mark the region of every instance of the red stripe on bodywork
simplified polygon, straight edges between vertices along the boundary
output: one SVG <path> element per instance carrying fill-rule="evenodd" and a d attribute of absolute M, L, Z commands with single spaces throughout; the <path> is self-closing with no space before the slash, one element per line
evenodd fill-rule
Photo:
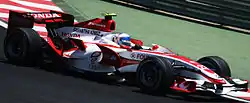
<path fill-rule="evenodd" d="M 250 97 L 238 97 L 236 98 L 241 98 L 245 100 L 250 100 Z"/>
<path fill-rule="evenodd" d="M 139 64 L 139 61 L 127 59 L 125 58 L 121 58 L 121 66 L 120 67 L 126 66 L 126 65 Z"/>
<path fill-rule="evenodd" d="M 60 49 L 60 50 L 56 48 L 56 47 L 53 42 L 50 38 L 47 38 L 48 41 L 47 41 L 50 46 L 51 48 L 52 46 L 52 48 L 57 54 L 61 56 L 62 54 L 63 48 Z"/>
<path fill-rule="evenodd" d="M 42 37 L 47 37 L 48 33 L 46 32 L 39 32 L 38 30 L 39 35 Z"/>
<path fill-rule="evenodd" d="M 247 92 L 250 93 L 250 90 L 249 87 Z"/>

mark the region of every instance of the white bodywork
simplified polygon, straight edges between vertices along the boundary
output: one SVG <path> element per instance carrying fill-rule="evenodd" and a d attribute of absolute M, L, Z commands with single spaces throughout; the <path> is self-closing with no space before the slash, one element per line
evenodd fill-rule
<path fill-rule="evenodd" d="M 134 60 L 138 60 L 140 61 L 144 59 L 148 56 L 151 55 L 155 55 L 152 53 L 142 53 L 139 51 L 129 51 L 126 49 L 120 48 L 120 46 L 112 41 L 106 38 L 108 36 L 112 33 L 110 32 L 105 32 L 91 29 L 76 27 L 64 27 L 56 30 L 59 36 L 63 38 L 70 38 L 79 39 L 85 42 L 86 47 L 87 47 L 85 51 L 77 50 L 73 51 L 65 52 L 62 54 L 69 58 L 68 63 L 69 64 L 74 67 L 78 69 L 83 71 L 100 72 L 105 72 L 110 73 L 108 72 L 113 72 L 116 70 L 114 66 L 110 66 L 101 64 L 99 63 L 102 59 L 103 53 L 102 55 L 101 49 L 95 44 L 108 44 L 113 46 L 106 46 L 110 49 L 114 51 L 120 55 L 121 57 Z M 131 65 L 129 66 L 124 66 L 120 68 L 117 69 L 121 71 L 122 72 L 136 72 L 137 65 Z M 159 49 L 153 50 L 156 52 L 170 52 L 169 50 L 162 47 L 157 48 Z M 96 57 L 91 57 L 91 55 L 96 54 L 94 53 L 99 53 L 101 54 Z M 143 48 L 148 49 L 151 47 L 143 46 Z M 130 56 L 132 55 L 136 55 L 134 57 Z M 152 44 L 155 45 L 157 44 Z"/>

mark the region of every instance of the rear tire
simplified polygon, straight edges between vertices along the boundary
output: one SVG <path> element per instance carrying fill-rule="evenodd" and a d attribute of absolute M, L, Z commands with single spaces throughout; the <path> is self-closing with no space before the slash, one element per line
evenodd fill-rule
<path fill-rule="evenodd" d="M 19 64 L 32 65 L 38 62 L 38 61 L 41 57 L 41 50 L 42 40 L 37 32 L 30 28 L 15 28 L 5 37 L 4 44 L 4 50 L 5 56 L 8 60 L 10 62 L 15 64 Z"/>
<path fill-rule="evenodd" d="M 220 76 L 225 77 L 231 77 L 231 71 L 229 67 L 229 66 L 225 60 L 220 57 L 216 56 L 206 56 L 208 57 L 204 57 L 198 60 L 197 62 L 198 62 L 203 65 L 207 67 L 212 70 Z"/>
<path fill-rule="evenodd" d="M 165 94 L 169 89 L 170 91 L 170 87 L 174 82 L 174 77 L 173 70 L 172 66 L 169 61 L 163 58 L 157 57 L 149 57 L 142 61 L 141 61 L 137 69 L 136 76 L 137 81 L 138 85 L 141 90 L 141 91 L 152 94 Z"/>

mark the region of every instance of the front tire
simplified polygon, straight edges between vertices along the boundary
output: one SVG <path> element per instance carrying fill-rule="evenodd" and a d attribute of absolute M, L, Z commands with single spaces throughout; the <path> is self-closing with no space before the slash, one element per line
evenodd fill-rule
<path fill-rule="evenodd" d="M 198 60 L 197 62 L 207 67 L 212 70 L 220 76 L 225 77 L 231 77 L 231 71 L 229 67 L 229 66 L 225 60 L 220 57 L 216 56 L 206 56 L 208 57 L 204 57 Z"/>
<path fill-rule="evenodd" d="M 174 83 L 174 77 L 173 70 L 172 66 L 169 61 L 163 58 L 157 57 L 149 57 L 142 61 L 141 61 L 137 69 L 136 76 L 138 85 L 141 90 L 141 91 L 152 94 L 164 94 L 169 90 L 171 85 Z"/>
<path fill-rule="evenodd" d="M 16 64 L 25 64 L 31 65 L 38 62 L 38 61 L 41 57 L 41 46 L 42 41 L 38 33 L 32 29 L 30 28 L 14 28 L 16 29 L 12 29 L 12 31 L 5 37 L 4 44 L 4 50 L 5 56 L 8 60 L 10 62 Z"/>

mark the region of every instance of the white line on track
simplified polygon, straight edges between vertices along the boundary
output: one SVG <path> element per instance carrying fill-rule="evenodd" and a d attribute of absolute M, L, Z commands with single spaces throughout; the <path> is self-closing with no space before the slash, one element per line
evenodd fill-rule
<path fill-rule="evenodd" d="M 0 9 L 4 9 L 13 10 L 23 11 L 28 12 L 36 12 L 30 9 L 25 8 L 17 6 L 10 5 L 4 4 L 0 4 Z"/>
<path fill-rule="evenodd" d="M 1 13 L 0 11 L 0 18 L 9 18 L 9 14 L 7 13 Z"/>
<path fill-rule="evenodd" d="M 62 12 L 62 9 L 58 8 L 60 7 L 49 5 L 36 3 L 27 1 L 17 0 L 8 0 L 22 5 L 23 5 L 35 8 L 39 8 L 49 10 L 59 11 Z"/>
<path fill-rule="evenodd" d="M 6 23 L 0 20 L 0 26 L 1 26 L 5 28 L 9 27 L 8 26 Z"/>

